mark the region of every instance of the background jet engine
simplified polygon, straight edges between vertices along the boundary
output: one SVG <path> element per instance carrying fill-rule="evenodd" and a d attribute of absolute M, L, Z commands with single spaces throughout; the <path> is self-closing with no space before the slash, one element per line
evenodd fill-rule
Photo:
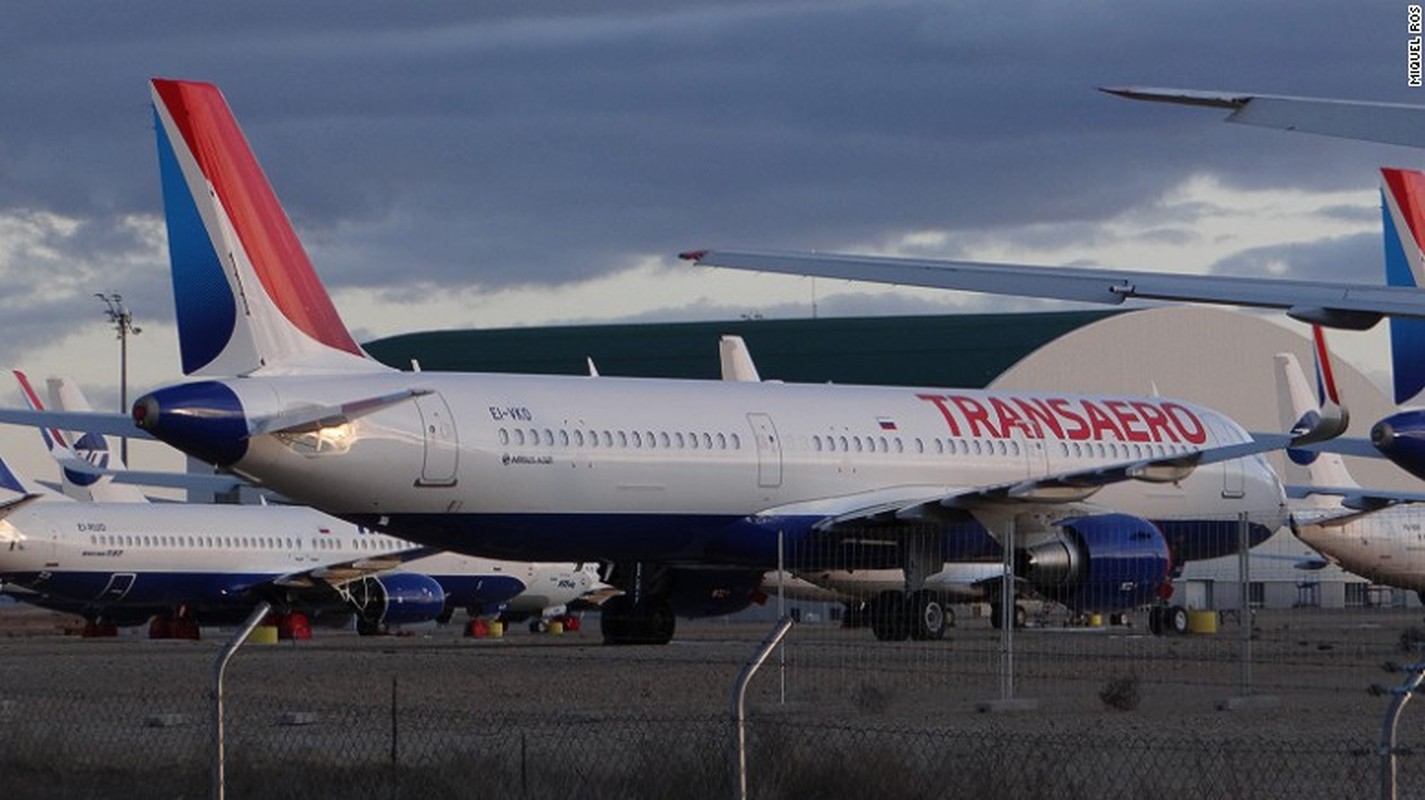
<path fill-rule="evenodd" d="M 1172 561 L 1167 543 L 1160 531 L 1149 521 L 1125 514 L 1106 514 L 1066 519 L 1058 524 L 1058 535 L 1020 551 L 1017 572 L 1039 593 L 1076 611 L 1111 611 L 1135 608 L 1152 602 L 1168 579 Z"/>
<path fill-rule="evenodd" d="M 414 573 L 392 573 L 362 579 L 349 586 L 350 600 L 355 607 L 358 631 L 364 634 L 381 633 L 388 625 L 431 621 L 441 617 L 445 610 L 446 598 L 441 585 L 430 576 Z"/>

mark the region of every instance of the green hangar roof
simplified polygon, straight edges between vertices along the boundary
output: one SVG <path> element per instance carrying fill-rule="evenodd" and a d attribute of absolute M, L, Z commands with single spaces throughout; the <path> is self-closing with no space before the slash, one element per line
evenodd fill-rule
<path fill-rule="evenodd" d="M 601 375 L 710 379 L 719 378 L 718 339 L 725 334 L 742 335 L 762 378 L 793 382 L 982 387 L 1026 355 L 1059 336 L 1118 312 L 1111 311 L 803 319 L 649 324 L 625 324 L 438 331 L 400 335 L 371 342 L 364 347 L 373 357 L 398 368 L 409 369 L 413 359 L 425 370 L 559 374 L 587 374 L 587 358 L 592 358 Z"/>

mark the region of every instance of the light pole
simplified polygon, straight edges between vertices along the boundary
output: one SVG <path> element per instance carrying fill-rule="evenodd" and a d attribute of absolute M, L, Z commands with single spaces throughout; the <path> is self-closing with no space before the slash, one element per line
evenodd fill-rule
<path fill-rule="evenodd" d="M 133 324 L 132 314 L 123 303 L 122 296 L 116 292 L 94 294 L 106 304 L 106 317 L 114 325 L 121 347 L 120 380 L 120 413 L 128 413 L 127 390 L 127 341 L 130 334 L 137 335 L 143 330 Z M 121 457 L 126 467 L 128 463 L 128 441 L 125 436 L 121 441 Z"/>

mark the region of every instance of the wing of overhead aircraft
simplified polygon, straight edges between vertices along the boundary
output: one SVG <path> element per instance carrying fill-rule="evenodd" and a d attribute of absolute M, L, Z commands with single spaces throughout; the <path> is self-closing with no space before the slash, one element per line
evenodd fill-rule
<path fill-rule="evenodd" d="M 1229 110 L 1226 122 L 1419 148 L 1425 147 L 1425 106 L 1392 103 L 1286 96 L 1250 93 L 1128 86 L 1124 87 L 1103 87 L 1100 91 L 1130 99 Z"/>
<path fill-rule="evenodd" d="M 1295 318 L 1332 327 L 1360 330 L 1373 326 L 1383 316 L 1418 319 L 1425 315 L 1425 297 L 1417 291 L 1396 286 L 1363 286 L 1325 282 L 1162 274 L 1153 272 L 806 253 L 713 249 L 684 253 L 681 257 L 703 265 L 904 285 L 1113 304 L 1135 299 L 1198 302 L 1282 309 Z M 1425 106 L 1227 92 L 1137 87 L 1111 87 L 1102 90 L 1125 98 L 1225 109 L 1230 122 L 1414 147 L 1425 147 Z"/>
<path fill-rule="evenodd" d="M 1158 272 L 832 254 L 720 249 L 683 252 L 680 257 L 700 266 L 726 267 L 754 271 L 855 280 L 887 284 L 948 289 L 1118 305 L 1132 299 L 1195 302 L 1281 309 L 1291 317 L 1310 323 L 1354 330 L 1369 329 L 1385 315 L 1425 319 L 1425 294 L 1411 288 L 1310 281 L 1167 274 Z"/>

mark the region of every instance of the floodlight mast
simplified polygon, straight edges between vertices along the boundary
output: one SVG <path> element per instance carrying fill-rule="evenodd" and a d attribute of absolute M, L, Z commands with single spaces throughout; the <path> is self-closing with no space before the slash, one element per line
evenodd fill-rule
<path fill-rule="evenodd" d="M 110 323 L 114 325 L 116 336 L 120 342 L 120 414 L 128 414 L 127 385 L 127 344 L 129 336 L 141 333 L 143 329 L 133 324 L 132 312 L 124 305 L 122 295 L 116 292 L 94 294 L 106 304 L 105 313 Z M 128 463 L 128 440 L 125 436 L 121 441 L 121 457 L 126 466 Z"/>

